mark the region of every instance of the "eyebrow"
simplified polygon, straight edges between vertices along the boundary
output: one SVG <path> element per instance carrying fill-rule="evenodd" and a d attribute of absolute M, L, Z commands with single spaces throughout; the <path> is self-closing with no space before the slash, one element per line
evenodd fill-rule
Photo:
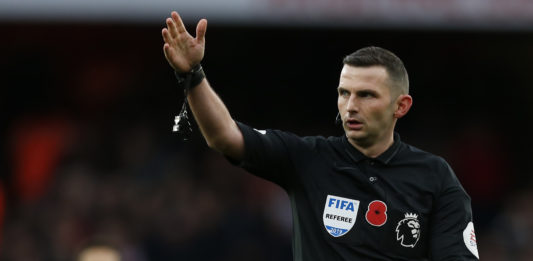
<path fill-rule="evenodd" d="M 364 89 L 360 90 L 357 90 L 356 93 L 370 93 L 377 94 L 379 93 L 375 90 L 371 89 Z"/>
<path fill-rule="evenodd" d="M 371 93 L 378 94 L 378 92 L 376 90 L 372 89 L 359 89 L 361 90 L 357 90 L 356 93 L 366 92 Z M 337 91 L 344 90 L 349 91 L 349 89 L 345 87 L 341 86 L 338 86 L 337 89 Z"/>

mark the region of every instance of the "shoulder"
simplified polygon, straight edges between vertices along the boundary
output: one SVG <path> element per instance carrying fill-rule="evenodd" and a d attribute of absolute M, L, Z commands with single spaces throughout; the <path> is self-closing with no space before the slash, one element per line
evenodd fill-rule
<path fill-rule="evenodd" d="M 302 157 L 306 155 L 313 155 L 324 154 L 321 152 L 329 152 L 336 148 L 340 147 L 342 143 L 342 139 L 338 137 L 310 136 L 301 136 L 290 131 L 269 128 L 265 129 L 257 129 L 238 122 L 238 124 L 245 139 L 245 143 L 249 146 L 253 146 L 260 144 L 274 145 L 278 147 L 282 147 L 293 153 Z"/>
<path fill-rule="evenodd" d="M 331 136 L 327 137 L 321 136 L 307 136 L 302 138 L 302 141 L 308 145 L 310 149 L 317 151 L 337 151 L 341 150 L 343 141 L 341 136 Z"/>
<path fill-rule="evenodd" d="M 404 164 L 414 166 L 417 168 L 422 168 L 422 170 L 430 175 L 434 180 L 439 182 L 442 187 L 444 183 L 448 183 L 452 182 L 455 183 L 457 179 L 453 170 L 447 161 L 442 157 L 405 143 L 403 143 L 400 153 L 398 155 L 397 160 L 399 164 Z"/>
<path fill-rule="evenodd" d="M 306 145 L 310 156 L 317 157 L 316 160 L 327 161 L 337 161 L 341 159 L 346 160 L 347 155 L 346 148 L 344 143 L 343 136 L 331 136 L 327 137 L 321 136 L 307 136 L 302 139 Z"/>
<path fill-rule="evenodd" d="M 432 153 L 423 150 L 414 146 L 410 145 L 406 143 L 402 143 L 401 147 L 396 160 L 408 164 L 412 164 L 423 165 L 436 171 L 440 169 L 444 166 L 449 166 L 445 159 Z"/>

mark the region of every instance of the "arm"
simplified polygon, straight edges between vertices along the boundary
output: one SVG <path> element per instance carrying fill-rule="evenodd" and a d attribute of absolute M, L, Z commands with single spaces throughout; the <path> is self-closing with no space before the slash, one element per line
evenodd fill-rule
<path fill-rule="evenodd" d="M 463 261 L 478 260 L 479 258 L 473 225 L 471 203 L 470 198 L 461 185 L 459 181 L 451 168 L 447 163 L 443 162 L 441 171 L 445 173 L 444 177 L 442 190 L 436 199 L 431 222 L 431 252 L 432 260 L 439 261 Z"/>
<path fill-rule="evenodd" d="M 242 160 L 244 153 L 244 140 L 241 132 L 222 101 L 210 86 L 205 78 L 199 85 L 190 90 L 187 98 L 192 112 L 209 147 L 214 149 L 236 160 Z M 176 12 L 172 12 L 171 17 L 166 20 L 167 27 L 162 30 L 163 38 L 165 42 L 163 49 L 167 60 L 173 69 L 179 72 L 185 72 L 189 71 L 203 59 L 205 46 L 205 34 L 208 22 L 204 19 L 200 20 L 196 29 L 196 38 L 193 38 L 186 30 L 180 17 Z"/>

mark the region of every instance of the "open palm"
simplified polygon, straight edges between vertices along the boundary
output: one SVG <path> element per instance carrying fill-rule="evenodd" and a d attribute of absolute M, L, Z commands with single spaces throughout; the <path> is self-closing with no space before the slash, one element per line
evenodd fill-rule
<path fill-rule="evenodd" d="M 171 12 L 171 18 L 166 19 L 167 28 L 162 29 L 163 38 L 165 43 L 163 48 L 166 59 L 173 68 L 175 70 L 179 72 L 187 72 L 202 61 L 204 55 L 205 45 L 205 34 L 207 26 L 207 20 L 203 19 L 199 20 L 196 30 L 196 38 L 192 37 L 187 31 L 178 13 L 176 12 Z"/>

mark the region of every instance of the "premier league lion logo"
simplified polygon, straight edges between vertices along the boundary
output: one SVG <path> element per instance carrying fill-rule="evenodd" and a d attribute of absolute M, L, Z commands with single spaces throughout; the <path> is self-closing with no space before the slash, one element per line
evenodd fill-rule
<path fill-rule="evenodd" d="M 420 224 L 417 218 L 418 216 L 415 214 L 410 213 L 406 213 L 405 218 L 399 221 L 395 231 L 396 231 L 397 235 L 397 239 L 403 247 L 409 247 L 414 248 L 418 241 L 420 237 Z"/>

